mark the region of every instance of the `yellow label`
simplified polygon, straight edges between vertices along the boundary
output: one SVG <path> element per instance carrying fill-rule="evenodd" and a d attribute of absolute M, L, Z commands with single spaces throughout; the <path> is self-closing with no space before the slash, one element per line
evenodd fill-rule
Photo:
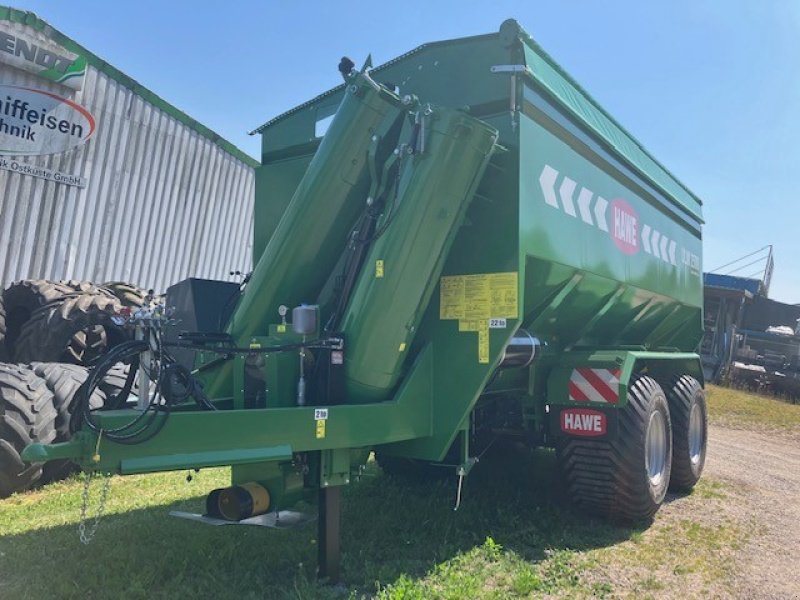
<path fill-rule="evenodd" d="M 518 318 L 518 272 L 513 272 L 501 273 L 479 274 L 460 276 L 445 276 L 440 279 L 440 320 L 463 320 L 474 321 L 492 318 Z"/>
<path fill-rule="evenodd" d="M 261 344 L 257 342 L 250 342 L 249 347 L 251 349 L 256 349 L 261 348 Z"/>
<path fill-rule="evenodd" d="M 480 320 L 465 320 L 461 319 L 463 320 L 459 320 L 459 332 L 476 332 L 480 330 L 482 321 Z"/>
<path fill-rule="evenodd" d="M 507 273 L 496 273 L 490 275 L 490 288 L 491 292 L 490 317 L 495 318 L 518 318 L 518 276 L 517 272 L 511 272 Z"/>
<path fill-rule="evenodd" d="M 326 437 L 326 419 L 317 419 L 316 422 L 316 439 L 322 439 Z"/>
<path fill-rule="evenodd" d="M 277 332 L 280 333 L 285 333 L 286 331 L 286 325 L 284 324 L 281 324 L 277 325 Z"/>
<path fill-rule="evenodd" d="M 384 276 L 384 260 L 380 259 L 376 260 L 375 267 L 375 277 L 378 278 L 383 278 Z"/>
<path fill-rule="evenodd" d="M 407 343 L 403 342 L 399 345 L 399 352 L 404 352 L 406 348 L 406 344 Z"/>
<path fill-rule="evenodd" d="M 489 275 L 466 275 L 465 298 L 465 313 L 464 318 L 468 320 L 485 320 L 491 317 L 490 310 L 491 295 L 490 280 Z"/>
<path fill-rule="evenodd" d="M 490 343 L 489 324 L 491 319 L 517 319 L 519 314 L 518 297 L 518 272 L 506 272 L 455 276 L 445 276 L 440 279 L 440 320 L 458 320 L 458 332 L 478 332 L 478 363 L 487 365 L 490 361 Z"/>
<path fill-rule="evenodd" d="M 479 330 L 478 331 L 478 362 L 481 364 L 488 364 L 490 361 L 490 343 L 488 321 L 483 321 Z"/>
<path fill-rule="evenodd" d="M 462 276 L 447 276 L 441 278 L 440 289 L 440 319 L 444 320 L 457 319 L 464 319 L 465 305 L 464 300 L 466 279 Z"/>

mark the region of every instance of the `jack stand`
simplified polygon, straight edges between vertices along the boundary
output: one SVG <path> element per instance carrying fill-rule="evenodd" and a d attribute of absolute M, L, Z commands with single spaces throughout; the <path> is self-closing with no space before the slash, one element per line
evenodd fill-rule
<path fill-rule="evenodd" d="M 341 557 L 340 546 L 341 487 L 342 486 L 323 487 L 319 491 L 318 548 L 318 578 L 327 579 L 328 584 L 335 584 L 339 582 Z"/>

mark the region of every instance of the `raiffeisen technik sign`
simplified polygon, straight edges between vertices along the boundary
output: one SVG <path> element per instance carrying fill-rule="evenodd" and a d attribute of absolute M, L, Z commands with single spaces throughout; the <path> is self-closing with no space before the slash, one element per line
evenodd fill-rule
<path fill-rule="evenodd" d="M 95 119 L 87 109 L 68 99 L 50 92 L 30 88 L 6 85 L 0 85 L 0 155 L 11 155 L 15 156 L 53 154 L 65 152 L 86 142 L 93 134 L 96 128 Z"/>

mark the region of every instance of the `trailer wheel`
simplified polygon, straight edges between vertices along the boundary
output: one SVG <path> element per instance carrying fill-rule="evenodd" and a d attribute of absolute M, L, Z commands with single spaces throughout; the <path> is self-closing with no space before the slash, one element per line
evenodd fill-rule
<path fill-rule="evenodd" d="M 65 362 L 85 365 L 128 338 L 127 334 L 111 320 L 123 307 L 116 298 L 101 294 L 80 294 L 67 297 L 37 309 L 23 327 L 15 346 L 14 357 L 16 361 L 26 363 L 37 361 L 50 362 Z"/>
<path fill-rule="evenodd" d="M 47 387 L 53 394 L 53 401 L 56 412 L 55 428 L 56 432 L 55 441 L 62 442 L 70 440 L 72 435 L 70 423 L 74 408 L 72 404 L 75 394 L 88 376 L 88 369 L 82 366 L 60 363 L 32 363 L 30 367 L 38 377 L 44 381 Z M 43 468 L 42 477 L 43 483 L 64 479 L 77 470 L 77 466 L 69 460 L 54 460 L 46 463 Z M 90 400 L 90 408 L 97 409 L 104 407 L 106 396 L 99 388 L 94 391 Z"/>
<path fill-rule="evenodd" d="M 651 377 L 640 376 L 629 385 L 627 406 L 619 410 L 619 433 L 612 439 L 563 438 L 556 446 L 559 464 L 568 492 L 576 506 L 605 517 L 627 522 L 650 519 L 664 500 L 670 478 L 672 443 L 670 416 L 667 400 L 662 389 Z"/>
<path fill-rule="evenodd" d="M 696 379 L 688 375 L 681 375 L 674 378 L 668 392 L 668 399 L 672 423 L 673 454 L 669 488 L 674 491 L 690 491 L 700 478 L 705 462 L 707 442 L 707 409 L 704 391 Z"/>
<path fill-rule="evenodd" d="M 40 480 L 42 473 L 42 463 L 25 463 L 20 456 L 23 449 L 32 442 L 50 443 L 54 441 L 56 436 L 55 424 L 57 416 L 53 403 L 53 395 L 42 380 L 31 370 L 24 365 L 0 365 L 0 498 L 28 489 Z"/>

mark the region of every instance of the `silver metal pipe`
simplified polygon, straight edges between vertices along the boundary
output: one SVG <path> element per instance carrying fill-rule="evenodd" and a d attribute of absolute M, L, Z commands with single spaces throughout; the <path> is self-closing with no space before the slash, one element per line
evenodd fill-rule
<path fill-rule="evenodd" d="M 529 366 L 539 355 L 542 344 L 540 340 L 524 329 L 519 329 L 514 335 L 506 347 L 504 351 L 503 357 L 499 365 L 499 369 L 518 368 L 524 368 Z"/>

